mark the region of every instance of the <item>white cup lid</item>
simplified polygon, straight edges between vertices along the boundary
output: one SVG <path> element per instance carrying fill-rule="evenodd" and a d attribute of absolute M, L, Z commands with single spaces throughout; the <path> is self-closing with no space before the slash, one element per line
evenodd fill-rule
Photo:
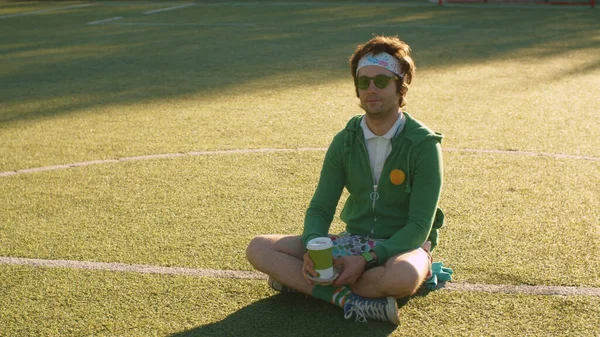
<path fill-rule="evenodd" d="M 332 247 L 333 245 L 331 239 L 328 237 L 318 237 L 320 238 L 315 238 L 311 240 L 307 243 L 307 249 L 310 250 L 324 250 Z"/>

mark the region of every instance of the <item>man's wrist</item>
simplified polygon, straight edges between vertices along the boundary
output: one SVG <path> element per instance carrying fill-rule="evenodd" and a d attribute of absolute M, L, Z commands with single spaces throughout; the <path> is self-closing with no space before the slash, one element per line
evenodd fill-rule
<path fill-rule="evenodd" d="M 376 252 L 372 250 L 369 252 L 375 261 L 378 262 L 378 258 Z"/>
<path fill-rule="evenodd" d="M 378 265 L 377 260 L 377 256 L 374 252 L 370 251 L 371 252 L 366 252 L 362 254 L 361 255 L 365 261 L 364 270 L 368 270 L 377 266 Z"/>

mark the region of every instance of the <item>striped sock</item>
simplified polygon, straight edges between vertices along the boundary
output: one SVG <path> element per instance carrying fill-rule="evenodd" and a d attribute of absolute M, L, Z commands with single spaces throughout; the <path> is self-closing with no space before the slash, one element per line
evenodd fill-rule
<path fill-rule="evenodd" d="M 340 287 L 315 285 L 311 296 L 333 304 L 343 308 L 346 301 L 351 293 L 352 295 L 350 288 L 343 286 Z"/>

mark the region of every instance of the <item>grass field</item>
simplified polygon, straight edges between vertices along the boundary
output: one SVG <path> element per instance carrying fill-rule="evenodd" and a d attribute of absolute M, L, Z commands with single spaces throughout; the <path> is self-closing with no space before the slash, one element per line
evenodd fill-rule
<path fill-rule="evenodd" d="M 128 1 L 0 2 L 0 257 L 118 263 L 219 270 L 252 271 L 243 251 L 253 236 L 266 233 L 298 234 L 329 142 L 351 116 L 361 113 L 354 94 L 347 60 L 357 46 L 376 34 L 397 35 L 411 45 L 418 70 L 408 95 L 408 112 L 444 135 L 445 180 L 441 203 L 448 220 L 433 258 L 454 269 L 454 284 L 569 287 L 600 290 L 600 124 L 596 115 L 600 104 L 600 15 L 597 9 L 562 6 L 438 6 L 425 2 L 292 1 L 214 2 Z M 359 336 L 469 335 L 480 336 L 600 336 L 600 295 L 565 296 L 441 290 L 400 302 L 400 327 L 374 322 L 363 325 L 344 320 L 340 309 L 315 300 L 274 294 L 263 280 L 122 272 L 0 263 L 0 336 Z M 344 228 L 336 216 L 331 231 Z"/>

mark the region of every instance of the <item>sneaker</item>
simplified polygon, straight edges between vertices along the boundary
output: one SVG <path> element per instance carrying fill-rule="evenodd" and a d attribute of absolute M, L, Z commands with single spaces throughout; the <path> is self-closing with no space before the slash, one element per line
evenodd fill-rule
<path fill-rule="evenodd" d="M 293 293 L 297 291 L 293 289 L 286 286 L 269 276 L 268 281 L 269 286 L 274 290 L 283 293 Z"/>
<path fill-rule="evenodd" d="M 364 298 L 354 294 L 351 294 L 344 306 L 344 317 L 348 319 L 355 315 L 356 321 L 366 323 L 368 318 L 387 322 L 397 325 L 399 324 L 397 303 L 394 297 L 390 297 L 375 299 Z"/>

